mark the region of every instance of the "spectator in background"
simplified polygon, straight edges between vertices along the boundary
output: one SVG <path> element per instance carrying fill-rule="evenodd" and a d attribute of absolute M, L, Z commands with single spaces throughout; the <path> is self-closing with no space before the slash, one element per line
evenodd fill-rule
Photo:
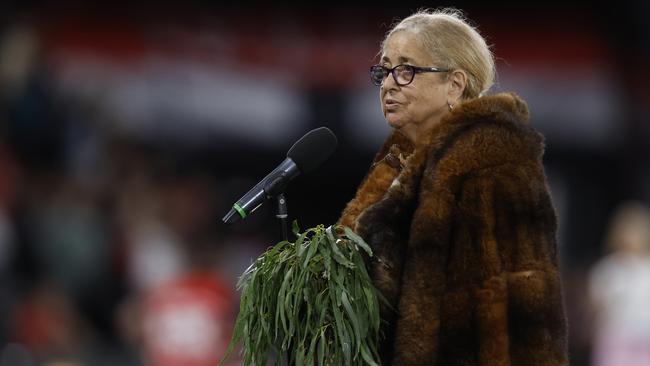
<path fill-rule="evenodd" d="M 623 205 L 616 211 L 611 222 L 606 243 L 607 247 L 611 252 L 598 262 L 591 271 L 589 277 L 589 288 L 591 300 L 595 310 L 596 326 L 593 343 L 593 366 L 646 366 L 650 364 L 650 208 L 634 201 Z"/>
<path fill-rule="evenodd" d="M 27 351 L 21 361 L 13 360 L 16 366 L 28 366 L 37 365 L 41 366 L 58 365 L 80 366 L 95 365 L 90 354 L 88 344 L 91 340 L 91 336 L 72 300 L 63 290 L 54 284 L 43 282 L 30 290 L 18 306 L 12 316 L 14 327 L 13 339 L 16 345 L 23 345 Z M 2 357 L 8 357 L 6 348 Z M 0 365 L 5 366 L 5 362 Z"/>
<path fill-rule="evenodd" d="M 137 352 L 146 366 L 212 366 L 223 356 L 230 337 L 237 304 L 232 284 L 215 267 L 219 237 L 215 231 L 213 208 L 217 192 L 213 189 L 214 183 L 203 170 L 166 172 L 163 178 L 153 179 L 153 173 L 143 166 L 132 170 L 121 193 L 119 221 L 124 228 L 127 245 L 128 282 L 131 292 L 120 308 L 116 319 L 124 340 Z"/>

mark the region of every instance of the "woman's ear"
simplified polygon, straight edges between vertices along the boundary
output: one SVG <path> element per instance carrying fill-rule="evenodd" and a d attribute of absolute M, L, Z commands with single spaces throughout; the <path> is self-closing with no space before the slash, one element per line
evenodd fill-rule
<path fill-rule="evenodd" d="M 450 84 L 448 92 L 448 104 L 454 105 L 458 103 L 462 98 L 465 89 L 467 85 L 467 76 L 466 72 L 462 70 L 457 69 L 449 72 L 448 77 Z"/>

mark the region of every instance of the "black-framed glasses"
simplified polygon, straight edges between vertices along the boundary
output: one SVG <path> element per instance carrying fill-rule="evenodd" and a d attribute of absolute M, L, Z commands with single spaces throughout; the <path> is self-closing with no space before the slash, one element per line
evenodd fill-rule
<path fill-rule="evenodd" d="M 370 67 L 370 78 L 373 84 L 377 86 L 381 86 L 384 80 L 391 74 L 398 85 L 405 86 L 409 84 L 413 81 L 415 74 L 426 72 L 447 72 L 451 70 L 435 67 L 421 67 L 405 64 L 401 64 L 392 68 L 388 68 L 381 65 L 374 65 Z"/>

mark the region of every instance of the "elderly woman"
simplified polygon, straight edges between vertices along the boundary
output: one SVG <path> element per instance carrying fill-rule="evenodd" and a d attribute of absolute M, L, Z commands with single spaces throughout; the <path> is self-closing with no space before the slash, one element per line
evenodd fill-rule
<path fill-rule="evenodd" d="M 376 254 L 369 264 L 373 281 L 390 304 L 382 309 L 385 339 L 379 347 L 383 365 L 568 365 L 566 325 L 562 300 L 556 240 L 556 218 L 542 164 L 543 138 L 529 125 L 526 103 L 512 93 L 484 96 L 494 79 L 494 61 L 484 39 L 456 10 L 418 12 L 403 20 L 389 31 L 382 45 L 380 64 L 370 67 L 371 81 L 378 86 L 383 115 L 394 131 L 378 152 L 371 168 L 352 201 L 346 207 L 339 222 L 353 228 L 371 245 Z"/>

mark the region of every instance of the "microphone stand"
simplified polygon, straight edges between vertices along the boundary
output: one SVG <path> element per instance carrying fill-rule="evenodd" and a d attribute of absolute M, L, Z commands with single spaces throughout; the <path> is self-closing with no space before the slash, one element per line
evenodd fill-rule
<path fill-rule="evenodd" d="M 288 240 L 287 225 L 288 213 L 286 199 L 283 192 L 276 196 L 277 203 L 277 207 L 276 216 L 280 221 L 283 242 Z"/>
<path fill-rule="evenodd" d="M 286 200 L 284 193 L 280 193 L 275 196 L 277 204 L 276 209 L 276 216 L 280 221 L 282 237 L 282 241 L 288 241 L 287 225 L 288 213 L 287 205 Z M 284 352 L 283 357 L 284 361 L 282 366 L 286 366 L 288 363 L 288 352 Z"/>

